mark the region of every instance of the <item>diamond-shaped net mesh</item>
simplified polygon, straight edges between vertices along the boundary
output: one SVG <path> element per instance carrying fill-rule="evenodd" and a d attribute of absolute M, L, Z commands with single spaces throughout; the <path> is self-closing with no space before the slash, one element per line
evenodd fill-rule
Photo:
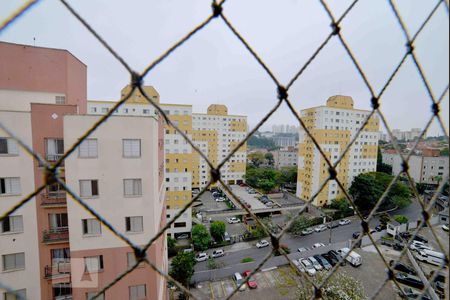
<path fill-rule="evenodd" d="M 448 134 L 447 129 L 440 115 L 440 105 L 448 91 L 448 85 L 437 98 L 431 87 L 415 53 L 414 43 L 423 30 L 440 9 L 448 15 L 448 3 L 443 0 L 438 1 L 414 34 L 410 33 L 394 2 L 390 0 L 389 5 L 404 36 L 406 45 L 404 54 L 384 82 L 380 91 L 376 92 L 341 31 L 342 22 L 357 4 L 358 0 L 353 1 L 345 10 L 340 17 L 336 17 L 325 0 L 318 0 L 331 21 L 331 29 L 328 35 L 289 82 L 284 86 L 246 40 L 226 17 L 225 0 L 212 2 L 212 12 L 210 16 L 162 54 L 140 73 L 132 69 L 127 63 L 89 24 L 66 0 L 60 0 L 73 16 L 123 65 L 130 75 L 132 89 L 103 116 L 63 154 L 56 163 L 50 164 L 24 142 L 0 120 L 0 128 L 14 139 L 45 168 L 46 183 L 24 198 L 8 210 L 1 213 L 0 222 L 38 195 L 51 183 L 58 182 L 75 201 L 87 210 L 106 227 L 133 250 L 137 259 L 135 264 L 104 287 L 96 296 L 101 295 L 134 270 L 143 262 L 167 280 L 174 283 L 182 292 L 194 299 L 197 298 L 189 290 L 170 276 L 165 270 L 161 270 L 146 255 L 146 250 L 169 229 L 172 224 L 213 184 L 220 183 L 226 191 L 264 230 L 270 236 L 272 249 L 260 262 L 243 284 L 254 274 L 259 271 L 272 255 L 278 250 L 296 271 L 297 268 L 280 245 L 280 240 L 294 221 L 295 217 L 277 234 L 273 233 L 228 187 L 221 179 L 221 168 L 278 109 L 284 102 L 290 110 L 327 164 L 329 175 L 320 185 L 319 190 L 305 203 L 310 204 L 331 180 L 335 180 L 340 189 L 351 204 L 360 220 L 362 230 L 370 239 L 387 270 L 385 281 L 381 284 L 372 298 L 376 298 L 389 282 L 393 282 L 404 296 L 404 292 L 395 278 L 393 270 L 369 231 L 369 222 L 391 189 L 401 176 L 405 176 L 422 210 L 422 221 L 402 250 L 398 262 L 405 256 L 414 237 L 426 226 L 430 228 L 441 252 L 446 253 L 444 249 L 430 223 L 430 211 L 434 206 L 438 195 L 448 180 L 448 176 L 442 180 L 436 192 L 427 205 L 419 194 L 408 169 L 409 159 L 416 149 L 420 139 L 418 139 L 407 155 L 403 155 L 399 146 L 380 107 L 380 100 L 408 59 L 412 61 L 427 92 L 431 109 L 430 117 L 422 131 L 420 137 L 424 136 L 433 121 L 438 123 L 448 143 Z M 58 169 L 66 158 L 73 154 L 76 148 L 112 115 L 114 111 L 126 102 L 135 91 L 139 91 L 145 98 L 159 113 L 168 125 L 172 126 L 210 166 L 210 182 L 151 239 L 143 247 L 134 244 L 87 203 L 58 176 Z M 273 107 L 235 148 L 216 167 L 210 160 L 183 131 L 178 128 L 160 106 L 147 95 L 143 86 L 143 80 L 152 70 L 197 33 L 205 28 L 215 19 L 221 20 L 224 26 L 229 29 L 248 51 L 272 80 L 277 91 Z M 332 163 L 306 125 L 289 98 L 289 90 L 332 39 L 337 39 L 363 81 L 371 97 L 367 99 L 371 104 L 372 110 L 336 162 Z M 338 177 L 338 166 L 374 115 L 378 115 L 403 163 L 403 171 L 396 175 L 370 214 L 365 219 Z M 314 282 L 302 272 L 297 274 L 314 286 L 311 298 L 322 298 L 322 291 L 333 277 L 340 267 L 339 263 L 334 266 L 321 283 Z M 28 1 L 0 25 L 0 33 L 33 6 L 37 1 Z M 436 274 L 426 282 L 422 293 L 430 293 L 434 298 L 433 284 Z M 352 244 L 351 251 L 355 248 L 364 236 L 360 235 Z M 226 299 L 232 298 L 239 289 L 239 285 Z M 11 289 L 0 282 L 0 287 L 14 293 Z M 307 205 L 297 213 L 302 215 Z M 447 267 L 446 262 L 440 269 Z"/>

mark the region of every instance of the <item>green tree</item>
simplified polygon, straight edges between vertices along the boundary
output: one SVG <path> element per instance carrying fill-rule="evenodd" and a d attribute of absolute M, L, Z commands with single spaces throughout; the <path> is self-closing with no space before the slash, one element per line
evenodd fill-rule
<path fill-rule="evenodd" d="M 267 152 L 264 157 L 267 161 L 270 166 L 273 166 L 274 164 L 274 157 L 272 153 L 271 152 Z"/>
<path fill-rule="evenodd" d="M 222 221 L 215 221 L 211 223 L 210 229 L 210 233 L 212 237 L 213 237 L 215 241 L 222 241 L 223 239 L 224 234 L 226 230 L 226 224 Z"/>
<path fill-rule="evenodd" d="M 281 169 L 281 173 L 280 177 L 281 183 L 296 183 L 297 181 L 298 168 L 296 167 L 285 167 Z"/>
<path fill-rule="evenodd" d="M 349 192 L 353 198 L 356 205 L 360 211 L 367 211 L 372 209 L 383 194 L 393 179 L 393 176 L 379 172 L 368 173 L 360 174 L 355 177 L 349 190 Z M 395 207 L 396 206 L 400 208 L 407 206 L 411 203 L 411 190 L 405 183 L 397 182 L 392 186 L 383 203 L 381 203 L 380 208 L 382 210 Z"/>
<path fill-rule="evenodd" d="M 208 249 L 210 241 L 211 241 L 211 237 L 206 227 L 207 226 L 205 226 L 201 224 L 198 224 L 193 226 L 192 231 L 192 240 L 194 247 L 195 250 L 202 251 Z"/>
<path fill-rule="evenodd" d="M 382 154 L 380 146 L 378 146 L 377 163 L 377 169 L 376 167 L 377 172 L 382 172 L 391 175 L 392 173 L 392 166 L 389 165 L 382 162 Z"/>
<path fill-rule="evenodd" d="M 274 149 L 277 147 L 272 139 L 270 139 L 262 137 L 258 137 L 254 135 L 252 135 L 247 142 L 249 147 L 254 148 Z"/>
<path fill-rule="evenodd" d="M 338 219 L 350 216 L 354 214 L 354 212 L 349 202 L 346 198 L 342 198 L 340 199 L 334 199 L 331 201 L 330 208 L 335 209 L 338 211 L 334 214 L 334 219 Z"/>
<path fill-rule="evenodd" d="M 191 278 L 194 273 L 194 267 L 196 263 L 194 253 L 186 253 L 180 252 L 172 259 L 169 274 L 176 280 L 186 287 L 189 287 L 190 282 Z"/>
<path fill-rule="evenodd" d="M 266 193 L 268 193 L 274 189 L 277 185 L 275 181 L 268 179 L 262 179 L 258 182 L 257 187 L 261 189 Z"/>
<path fill-rule="evenodd" d="M 406 216 L 402 215 L 395 215 L 394 217 L 394 221 L 395 219 L 398 223 L 403 224 L 408 223 L 409 219 Z"/>
<path fill-rule="evenodd" d="M 259 152 L 255 152 L 248 154 L 248 158 L 253 166 L 258 167 L 265 161 L 265 157 L 263 153 L 258 151 Z"/>
<path fill-rule="evenodd" d="M 305 215 L 301 215 L 297 217 L 296 217 L 292 224 L 289 228 L 288 231 L 293 234 L 296 235 L 300 235 L 303 230 L 311 226 L 311 220 L 304 216 Z"/>
<path fill-rule="evenodd" d="M 361 282 L 354 278 L 350 276 L 344 271 L 340 272 L 336 272 L 332 279 L 328 281 L 322 289 L 322 299 L 345 300 L 363 300 L 368 299 L 364 291 L 364 287 Z M 297 289 L 297 295 L 296 299 L 300 300 L 304 300 L 314 298 L 314 288 L 310 282 L 306 281 L 304 284 Z M 316 276 L 312 280 L 318 285 L 322 283 L 325 279 L 328 273 L 324 272 L 317 272 Z"/>
<path fill-rule="evenodd" d="M 167 238 L 168 256 L 172 256 L 176 254 L 176 240 L 173 238 L 169 236 Z"/>
<path fill-rule="evenodd" d="M 379 218 L 379 220 L 380 224 L 386 226 L 387 224 L 391 219 L 390 215 L 387 213 L 382 213 Z"/>
<path fill-rule="evenodd" d="M 440 151 L 440 155 L 443 156 L 449 156 L 449 148 L 447 147 L 445 148 Z"/>

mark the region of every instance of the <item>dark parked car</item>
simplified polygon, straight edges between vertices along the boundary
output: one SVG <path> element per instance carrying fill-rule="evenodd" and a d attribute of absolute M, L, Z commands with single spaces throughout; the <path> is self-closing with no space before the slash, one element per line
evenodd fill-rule
<path fill-rule="evenodd" d="M 395 270 L 406 273 L 412 275 L 417 275 L 416 271 L 411 267 L 401 262 L 397 262 L 393 260 L 392 259 L 389 263 L 391 267 Z"/>
<path fill-rule="evenodd" d="M 399 233 L 399 236 L 404 239 L 407 240 L 411 237 L 411 233 L 407 232 L 403 232 Z"/>
<path fill-rule="evenodd" d="M 329 229 L 339 227 L 339 223 L 337 222 L 333 222 L 327 225 L 327 226 Z"/>
<path fill-rule="evenodd" d="M 393 245 L 393 249 L 397 251 L 399 251 L 403 250 L 404 246 L 404 245 L 400 243 L 396 243 Z"/>
<path fill-rule="evenodd" d="M 332 266 L 325 258 L 320 255 L 314 255 L 313 257 L 315 258 L 324 269 L 329 270 L 333 267 Z"/>
<path fill-rule="evenodd" d="M 334 250 L 331 250 L 327 253 L 336 259 L 337 261 L 341 261 L 341 266 L 343 266 L 347 263 L 346 262 L 339 253 Z"/>
<path fill-rule="evenodd" d="M 329 254 L 327 253 L 322 254 L 320 255 L 325 259 L 333 266 L 335 266 L 338 262 L 338 260 Z"/>
<path fill-rule="evenodd" d="M 425 238 L 421 236 L 417 235 L 413 237 L 413 240 L 421 242 L 427 244 L 428 242 L 429 241 Z"/>
<path fill-rule="evenodd" d="M 413 290 L 413 289 L 407 287 L 403 289 L 404 294 L 400 292 L 399 291 L 399 295 L 403 298 L 401 299 L 414 300 L 429 300 L 433 299 L 426 293 L 424 294 L 419 298 L 418 298 L 421 294 L 421 292 Z"/>
<path fill-rule="evenodd" d="M 353 239 L 357 239 L 360 235 L 360 232 L 354 232 L 352 235 Z"/>
<path fill-rule="evenodd" d="M 386 229 L 388 227 L 385 225 L 380 224 L 376 226 L 375 229 L 378 233 L 379 232 Z"/>
<path fill-rule="evenodd" d="M 400 283 L 419 289 L 423 289 L 424 288 L 424 284 L 423 283 L 420 279 L 419 277 L 411 275 L 404 273 L 398 273 L 396 274 L 395 275 L 395 279 Z"/>

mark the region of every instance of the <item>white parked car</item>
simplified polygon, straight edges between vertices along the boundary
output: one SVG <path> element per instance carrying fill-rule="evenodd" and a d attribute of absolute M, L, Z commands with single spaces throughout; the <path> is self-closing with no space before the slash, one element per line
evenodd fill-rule
<path fill-rule="evenodd" d="M 241 223 L 240 222 L 240 220 L 239 219 L 235 217 L 230 217 L 232 218 L 228 218 L 227 220 L 229 224 Z"/>
<path fill-rule="evenodd" d="M 346 259 L 352 266 L 357 267 L 361 265 L 362 263 L 362 258 L 359 254 L 354 251 L 350 251 L 350 249 L 348 248 L 343 248 L 339 250 L 336 251 L 343 257 L 347 256 L 346 257 Z"/>
<path fill-rule="evenodd" d="M 208 255 L 205 253 L 200 253 L 196 255 L 195 260 L 198 262 L 206 261 L 208 259 Z"/>
<path fill-rule="evenodd" d="M 303 266 L 302 265 L 299 260 L 293 260 L 294 265 L 303 273 L 305 272 L 305 270 Z"/>
<path fill-rule="evenodd" d="M 310 276 L 314 276 L 316 274 L 316 270 L 310 261 L 306 259 L 303 259 L 300 261 L 302 266 L 303 266 L 306 271 Z"/>
<path fill-rule="evenodd" d="M 320 266 L 320 264 L 315 258 L 311 256 L 312 257 L 308 257 L 308 259 L 316 270 L 319 271 L 321 271 L 323 268 L 321 264 Z"/>
<path fill-rule="evenodd" d="M 223 197 L 218 197 L 220 198 L 216 198 L 215 201 L 218 202 L 223 202 L 227 200 Z"/>
<path fill-rule="evenodd" d="M 322 224 L 323 225 L 320 225 L 316 227 L 315 227 L 314 231 L 319 232 L 321 232 L 327 230 L 327 226 Z"/>
<path fill-rule="evenodd" d="M 321 243 L 315 243 L 312 247 L 313 249 L 323 247 L 325 247 L 325 244 Z"/>
<path fill-rule="evenodd" d="M 418 251 L 422 250 L 433 250 L 433 248 L 421 242 L 413 240 L 409 247 L 411 251 L 412 250 Z"/>
<path fill-rule="evenodd" d="M 257 241 L 256 246 L 257 248 L 261 248 L 269 246 L 269 242 L 265 240 L 262 240 L 258 242 Z"/>
<path fill-rule="evenodd" d="M 339 225 L 343 226 L 346 225 L 350 224 L 351 222 L 351 220 L 347 219 L 343 219 L 339 221 Z"/>
<path fill-rule="evenodd" d="M 308 251 L 308 249 L 304 247 L 300 247 L 302 248 L 298 248 L 298 252 L 304 252 Z"/>
<path fill-rule="evenodd" d="M 449 226 L 444 224 L 444 225 L 441 226 L 442 230 L 447 231 L 445 232 L 449 232 Z"/>
<path fill-rule="evenodd" d="M 216 249 L 218 250 L 214 250 L 212 253 L 211 257 L 216 258 L 221 257 L 225 255 L 224 252 L 224 250 L 220 249 Z"/>
<path fill-rule="evenodd" d="M 303 235 L 308 235 L 313 233 L 314 231 L 313 229 L 309 228 L 305 229 L 300 233 Z"/>

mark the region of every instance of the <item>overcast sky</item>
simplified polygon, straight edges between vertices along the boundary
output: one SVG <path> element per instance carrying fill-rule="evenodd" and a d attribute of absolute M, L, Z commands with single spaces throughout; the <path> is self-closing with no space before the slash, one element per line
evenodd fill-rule
<path fill-rule="evenodd" d="M 160 93 L 162 102 L 193 104 L 195 112 L 204 112 L 210 103 L 226 104 L 231 114 L 247 115 L 251 126 L 256 124 L 276 102 L 276 87 L 268 76 L 220 19 L 216 19 L 159 65 L 145 79 L 145 83 L 154 86 Z M 169 47 L 211 14 L 209 0 L 112 1 L 102 0 L 69 1 L 75 8 L 135 70 L 141 71 Z M 318 0 L 228 0 L 224 8 L 224 13 L 260 56 L 282 83 L 286 84 L 301 67 L 330 32 L 329 20 Z M 34 37 L 38 46 L 68 49 L 88 66 L 88 99 L 118 100 L 121 88 L 130 81 L 127 72 L 67 10 L 58 0 L 42 1 L 0 34 L 0 40 L 33 45 Z M 377 93 L 405 52 L 405 40 L 387 1 L 361 0 L 342 23 L 342 32 Z M 370 94 L 335 36 L 289 91 L 290 99 L 298 110 L 324 104 L 328 97 L 338 94 L 353 96 L 356 108 L 370 109 Z M 423 127 L 430 115 L 430 102 L 412 60 L 408 60 L 381 100 L 382 109 L 392 128 L 409 129 L 413 127 Z M 448 13 L 442 5 L 416 42 L 416 52 L 435 95 L 440 95 L 449 82 L 449 34 Z M 398 0 L 397 4 L 411 33 L 415 33 L 437 1 Z M 268 129 L 273 124 L 298 124 L 284 105 L 263 128 Z M 0 1 L 0 18 L 3 19 L 24 1 Z M 329 4 L 336 16 L 340 16 L 351 1 L 329 0 Z M 448 96 L 441 111 L 448 128 Z M 434 125 L 429 134 L 440 134 L 438 127 Z"/>

